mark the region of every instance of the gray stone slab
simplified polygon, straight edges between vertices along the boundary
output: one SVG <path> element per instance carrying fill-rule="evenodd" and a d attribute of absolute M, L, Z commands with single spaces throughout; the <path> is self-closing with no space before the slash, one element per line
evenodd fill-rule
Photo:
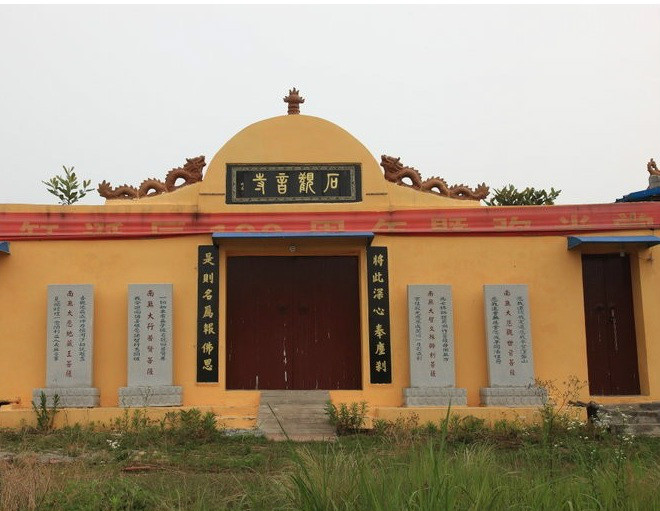
<path fill-rule="evenodd" d="M 128 387 L 123 387 L 119 389 L 119 405 L 123 407 L 137 407 L 160 406 L 182 406 L 182 386 L 130 386 Z"/>
<path fill-rule="evenodd" d="M 93 285 L 48 285 L 47 333 L 47 360 L 46 387 L 51 388 L 70 388 L 91 387 L 93 376 L 93 326 L 94 306 Z"/>
<path fill-rule="evenodd" d="M 467 406 L 467 392 L 465 388 L 437 387 L 421 387 L 419 388 L 410 388 L 404 389 L 404 399 L 405 405 L 409 407 L 416 406 Z"/>
<path fill-rule="evenodd" d="M 481 403 L 485 406 L 508 406 L 512 407 L 525 406 L 542 406 L 547 400 L 547 392 L 542 388 L 534 386 L 524 387 L 498 387 L 480 388 Z"/>
<path fill-rule="evenodd" d="M 451 387 L 455 386 L 453 312 L 451 286 L 447 285 L 408 285 L 410 375 L 411 387 Z"/>
<path fill-rule="evenodd" d="M 649 189 L 656 188 L 660 187 L 660 176 L 656 175 L 650 175 L 649 178 Z"/>
<path fill-rule="evenodd" d="M 535 379 L 533 361 L 529 306 L 528 289 L 527 285 L 484 285 L 484 299 L 487 342 L 489 387 L 528 387 L 534 384 Z"/>
<path fill-rule="evenodd" d="M 128 387 L 149 387 L 172 386 L 172 292 L 173 288 L 172 284 L 128 284 Z"/>
<path fill-rule="evenodd" d="M 99 405 L 99 389 L 91 387 L 66 387 L 54 388 L 49 388 L 33 389 L 33 402 L 36 406 L 40 406 L 42 392 L 46 397 L 46 406 L 53 407 L 55 403 L 55 396 L 58 395 L 58 408 L 80 408 L 95 407 Z"/>

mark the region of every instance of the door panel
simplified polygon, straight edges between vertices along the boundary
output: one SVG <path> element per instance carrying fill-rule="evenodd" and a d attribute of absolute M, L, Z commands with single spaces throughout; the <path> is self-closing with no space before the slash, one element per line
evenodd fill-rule
<path fill-rule="evenodd" d="M 360 389 L 361 382 L 358 257 L 230 257 L 227 261 L 227 389 L 254 389 L 258 377 L 259 389 Z"/>
<path fill-rule="evenodd" d="M 582 255 L 583 276 L 589 382 L 590 394 L 595 395 L 636 395 L 640 392 L 632 294 L 629 257 L 616 254 Z"/>
<path fill-rule="evenodd" d="M 361 387 L 361 379 L 359 330 L 358 257 L 298 257 L 292 258 L 294 290 L 294 320 L 293 324 L 295 344 L 292 363 L 294 389 L 357 389 Z"/>
<path fill-rule="evenodd" d="M 286 389 L 288 331 L 292 316 L 291 301 L 291 287 L 286 275 L 277 266 L 265 264 L 255 264 L 255 260 L 266 258 L 235 257 L 227 259 L 227 388 L 236 389 Z"/>

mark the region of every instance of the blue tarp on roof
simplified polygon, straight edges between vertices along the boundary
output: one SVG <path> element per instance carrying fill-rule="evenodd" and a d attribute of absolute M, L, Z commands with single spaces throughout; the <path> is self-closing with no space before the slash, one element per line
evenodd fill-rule
<path fill-rule="evenodd" d="M 660 237 L 652 236 L 568 236 L 567 238 L 569 251 L 570 250 L 582 244 L 599 245 L 642 245 L 649 247 L 660 244 Z"/>
<path fill-rule="evenodd" d="M 616 200 L 616 202 L 628 202 L 651 201 L 660 201 L 660 187 L 658 187 L 649 189 L 635 192 L 625 195 L 621 198 Z"/>
<path fill-rule="evenodd" d="M 9 247 L 10 243 L 6 241 L 0 241 L 0 254 L 8 254 L 11 252 L 10 251 Z"/>

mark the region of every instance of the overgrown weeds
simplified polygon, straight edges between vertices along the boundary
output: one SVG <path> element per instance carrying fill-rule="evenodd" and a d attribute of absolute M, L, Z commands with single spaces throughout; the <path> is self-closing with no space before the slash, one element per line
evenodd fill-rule
<path fill-rule="evenodd" d="M 571 376 L 560 385 L 559 387 L 554 380 L 537 380 L 536 385 L 542 392 L 543 404 L 539 411 L 541 415 L 542 423 L 542 437 L 545 444 L 551 443 L 555 435 L 560 432 L 567 433 L 574 424 L 577 415 L 574 408 L 570 405 L 577 400 L 582 389 L 586 387 L 588 383 L 579 379 L 575 376 Z"/>
<path fill-rule="evenodd" d="M 52 405 L 49 406 L 46 394 L 42 391 L 40 394 L 40 398 L 39 405 L 36 405 L 33 400 L 32 406 L 37 418 L 37 429 L 41 432 L 47 432 L 52 430 L 54 426 L 54 421 L 59 409 L 60 400 L 59 395 L 55 394 L 53 397 Z"/>
<path fill-rule="evenodd" d="M 288 483 L 291 508 L 303 511 L 337 510 L 404 511 L 444 511 L 509 510 L 513 509 L 607 511 L 659 509 L 660 497 L 656 490 L 660 478 L 657 461 L 641 460 L 632 461 L 619 457 L 616 450 L 606 448 L 588 464 L 577 463 L 567 454 L 560 456 L 561 470 L 555 470 L 548 461 L 546 449 L 540 444 L 526 446 L 516 450 L 502 450 L 494 444 L 477 443 L 453 445 L 441 434 L 419 439 L 402 450 L 382 449 L 359 445 L 350 447 L 340 444 L 331 445 L 319 453 L 306 446 L 302 448 Z M 620 473 L 621 465 L 628 474 L 623 485 Z M 654 473 L 644 471 L 643 466 L 656 469 Z"/>
<path fill-rule="evenodd" d="M 338 435 L 354 434 L 361 431 L 365 424 L 368 408 L 365 400 L 359 403 L 353 402 L 349 404 L 341 403 L 338 406 L 329 401 L 325 405 L 325 411 L 329 421 L 335 428 Z"/>
<path fill-rule="evenodd" d="M 111 426 L 115 437 L 109 444 L 112 450 L 150 446 L 160 446 L 169 444 L 179 446 L 184 446 L 194 443 L 206 443 L 220 440 L 224 431 L 218 427 L 216 415 L 210 411 L 203 413 L 200 409 L 192 408 L 167 412 L 161 420 L 155 420 L 148 417 L 145 410 L 139 409 L 125 410 L 123 416 L 114 420 Z"/>
<path fill-rule="evenodd" d="M 381 428 L 378 433 L 341 436 L 337 442 L 296 444 L 269 442 L 262 438 L 204 435 L 211 422 L 202 415 L 178 416 L 165 427 L 158 421 L 145 423 L 141 411 L 131 410 L 114 431 L 79 428 L 60 429 L 45 435 L 32 432 L 22 438 L 0 432 L 3 450 L 15 445 L 17 451 L 46 451 L 44 456 L 21 456 L 0 466 L 0 491 L 15 504 L 1 503 L 0 509 L 143 511 L 195 510 L 286 511 L 324 510 L 343 511 L 434 511 L 505 510 L 642 511 L 660 508 L 660 439 L 637 439 L 609 434 L 589 435 L 585 426 L 575 426 L 573 430 L 556 433 L 552 444 L 544 444 L 542 426 L 525 426 L 523 421 L 502 421 L 491 427 L 478 419 L 449 416 L 433 424 L 422 424 L 416 419 L 375 423 Z M 55 465 L 47 464 L 48 454 L 75 442 L 78 455 L 72 460 Z M 192 435 L 184 444 L 172 440 L 172 429 Z M 12 471 L 9 485 L 5 482 L 7 470 Z M 151 443 L 138 446 L 139 437 Z M 136 467 L 144 471 L 125 471 Z"/>
<path fill-rule="evenodd" d="M 52 467 L 38 462 L 35 456 L 26 456 L 18 459 L 11 463 L 0 461 L 0 509 L 4 511 L 35 510 L 41 505 L 50 487 L 53 474 Z"/>
<path fill-rule="evenodd" d="M 487 424 L 483 419 L 448 414 L 440 421 L 423 424 L 415 414 L 392 421 L 374 420 L 372 432 L 363 434 L 365 408 L 357 404 L 337 407 L 337 417 L 344 417 L 344 431 L 358 433 L 340 436 L 335 443 L 274 443 L 261 438 L 223 435 L 214 415 L 191 409 L 167 413 L 162 420 L 151 420 L 142 409 L 128 410 L 107 429 L 75 426 L 40 434 L 33 428 L 20 432 L 0 432 L 0 446 L 18 452 L 36 452 L 16 456 L 13 461 L 0 464 L 0 510 L 132 511 L 210 510 L 261 511 L 471 511 L 482 510 L 643 511 L 660 508 L 660 439 L 640 439 L 610 431 L 606 422 L 594 426 L 558 412 L 561 396 L 550 405 L 555 407 L 533 425 L 523 417 Z M 72 457 L 56 466 L 47 464 L 52 451 Z"/>

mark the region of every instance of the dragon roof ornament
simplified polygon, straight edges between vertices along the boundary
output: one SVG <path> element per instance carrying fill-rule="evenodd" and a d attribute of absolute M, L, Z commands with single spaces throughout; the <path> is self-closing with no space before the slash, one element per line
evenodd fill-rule
<path fill-rule="evenodd" d="M 185 186 L 198 182 L 202 180 L 202 171 L 206 164 L 204 155 L 193 158 L 187 158 L 183 167 L 174 168 L 167 173 L 164 182 L 153 178 L 144 180 L 138 188 L 131 186 L 125 184 L 114 188 L 108 182 L 104 181 L 100 183 L 97 190 L 100 195 L 108 200 L 115 199 L 135 199 L 153 196 L 172 191 Z M 175 185 L 178 179 L 183 179 L 184 183 L 179 185 Z"/>
<path fill-rule="evenodd" d="M 422 181 L 421 173 L 412 167 L 405 166 L 400 162 L 400 158 L 382 155 L 380 164 L 384 170 L 384 175 L 385 179 L 396 184 L 413 188 L 417 190 L 434 193 L 443 196 L 455 199 L 470 200 L 483 200 L 489 195 L 489 187 L 484 183 L 480 184 L 474 189 L 462 184 L 449 187 L 444 179 L 437 177 L 432 177 Z M 406 178 L 410 179 L 412 184 L 407 184 L 402 180 Z"/>

